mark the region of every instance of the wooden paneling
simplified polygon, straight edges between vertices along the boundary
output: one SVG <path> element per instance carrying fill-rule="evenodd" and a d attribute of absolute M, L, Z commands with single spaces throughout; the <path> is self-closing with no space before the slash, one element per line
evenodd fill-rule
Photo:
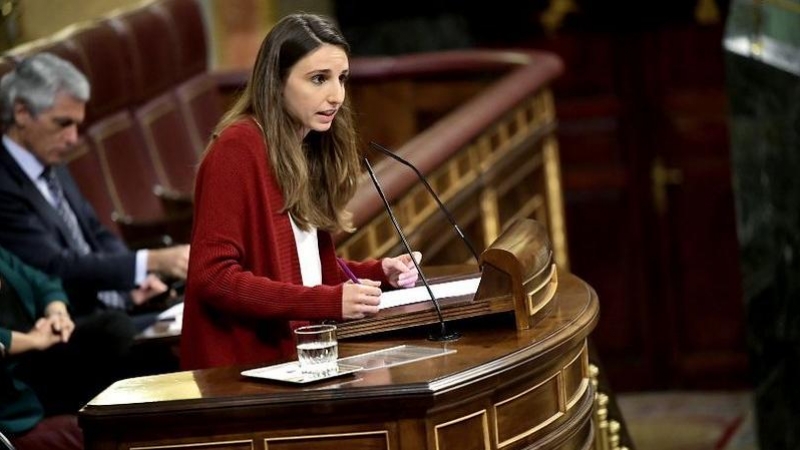
<path fill-rule="evenodd" d="M 302 450 L 311 448 L 322 450 L 340 450 L 344 449 L 365 450 L 389 450 L 396 447 L 390 445 L 388 431 L 377 430 L 368 432 L 348 432 L 324 434 L 306 434 L 302 433 L 294 436 L 276 437 L 271 437 L 263 439 L 266 450 Z"/>
<path fill-rule="evenodd" d="M 526 45 L 551 50 L 565 60 L 565 73 L 553 84 L 571 269 L 591 282 L 602 300 L 603 315 L 593 336 L 612 386 L 621 391 L 653 389 L 747 387 L 749 376 L 745 346 L 744 312 L 737 245 L 730 164 L 728 118 L 722 60 L 722 24 L 700 25 L 692 19 L 691 4 L 675 4 L 673 14 L 641 21 L 593 21 L 600 8 L 577 10 L 563 26 L 546 39 L 530 35 Z"/>
<path fill-rule="evenodd" d="M 342 358 L 405 344 L 448 348 L 454 353 L 404 364 L 362 371 L 350 376 L 302 386 L 241 377 L 240 372 L 249 367 L 227 367 L 122 380 L 109 387 L 81 410 L 79 420 L 85 436 L 87 450 L 178 449 L 301 449 L 441 449 L 518 450 L 533 448 L 567 450 L 588 448 L 593 441 L 592 414 L 595 392 L 587 365 L 588 353 L 587 338 L 599 317 L 598 300 L 590 286 L 571 274 L 561 279 L 554 309 L 559 313 L 548 315 L 527 330 L 516 330 L 513 318 L 500 313 L 458 323 L 462 336 L 458 341 L 440 343 L 427 341 L 423 329 L 408 328 L 392 333 L 341 340 L 339 351 Z"/>

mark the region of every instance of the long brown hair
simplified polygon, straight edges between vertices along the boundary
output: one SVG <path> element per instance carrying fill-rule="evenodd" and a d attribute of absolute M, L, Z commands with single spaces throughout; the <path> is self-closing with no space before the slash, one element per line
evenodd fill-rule
<path fill-rule="evenodd" d="M 235 122 L 251 116 L 264 132 L 271 165 L 285 200 L 284 210 L 289 212 L 299 227 L 307 231 L 313 226 L 331 231 L 352 231 L 351 214 L 344 209 L 355 193 L 361 168 L 352 113 L 346 96 L 329 131 L 321 133 L 311 130 L 303 140 L 298 136 L 299 122 L 288 113 L 283 94 L 289 72 L 296 62 L 323 44 L 339 46 L 349 56 L 350 48 L 340 31 L 329 19 L 314 14 L 292 14 L 281 19 L 271 30 L 262 43 L 250 78 L 244 90 L 233 106 L 223 117 L 214 131 L 214 137 Z"/>

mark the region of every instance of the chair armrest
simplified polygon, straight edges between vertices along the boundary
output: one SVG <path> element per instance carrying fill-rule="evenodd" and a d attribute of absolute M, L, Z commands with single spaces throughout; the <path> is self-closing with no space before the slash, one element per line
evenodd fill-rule
<path fill-rule="evenodd" d="M 157 184 L 153 189 L 154 194 L 158 197 L 165 211 L 170 215 L 182 215 L 193 210 L 193 197 L 190 193 L 180 192 Z"/>
<path fill-rule="evenodd" d="M 177 213 L 158 218 L 145 220 L 115 213 L 112 216 L 113 221 L 117 224 L 123 239 L 130 248 L 137 249 L 166 247 L 179 243 L 188 242 L 191 229 L 192 216 L 190 212 L 181 214 Z"/>

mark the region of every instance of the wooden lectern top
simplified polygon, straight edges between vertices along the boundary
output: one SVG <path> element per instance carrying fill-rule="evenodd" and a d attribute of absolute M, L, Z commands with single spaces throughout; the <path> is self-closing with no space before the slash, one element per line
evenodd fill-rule
<path fill-rule="evenodd" d="M 533 219 L 523 219 L 515 222 L 504 232 L 481 255 L 482 271 L 457 276 L 445 277 L 436 281 L 447 281 L 460 278 L 469 278 L 480 274 L 480 283 L 475 295 L 439 299 L 443 320 L 448 321 L 513 311 L 517 329 L 528 329 L 548 312 L 558 284 L 556 264 L 553 259 L 553 250 L 545 227 Z M 376 316 L 338 324 L 337 336 L 341 339 L 423 325 L 439 323 L 439 319 L 433 302 L 420 302 L 381 310 Z"/>

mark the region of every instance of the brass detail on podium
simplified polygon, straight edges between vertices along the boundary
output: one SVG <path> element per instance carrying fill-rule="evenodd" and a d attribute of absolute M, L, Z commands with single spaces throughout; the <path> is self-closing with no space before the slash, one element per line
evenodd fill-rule
<path fill-rule="evenodd" d="M 575 0 L 551 0 L 547 9 L 540 15 L 540 21 L 543 27 L 549 34 L 553 34 L 560 29 L 566 16 L 572 13 L 577 13 L 580 9 Z"/>
<path fill-rule="evenodd" d="M 560 160 L 557 141 L 552 135 L 544 140 L 544 165 L 547 201 L 549 214 L 547 219 L 555 255 L 555 260 L 560 268 L 566 271 L 570 269 L 568 254 L 564 205 L 562 193 L 562 179 L 560 165 Z"/>
<path fill-rule="evenodd" d="M 668 207 L 668 196 L 667 190 L 670 185 L 680 185 L 683 181 L 683 174 L 680 169 L 667 167 L 661 157 L 657 157 L 654 161 L 651 168 L 651 175 L 653 202 L 656 212 L 660 215 L 666 214 Z"/>
<path fill-rule="evenodd" d="M 721 14 L 714 0 L 699 0 L 694 10 L 695 20 L 702 25 L 710 25 L 719 23 Z"/>
<path fill-rule="evenodd" d="M 500 221 L 499 217 L 497 193 L 495 189 L 485 189 L 480 196 L 480 208 L 483 218 L 484 242 L 493 242 L 499 234 L 500 226 Z"/>
<path fill-rule="evenodd" d="M 609 404 L 611 400 L 608 394 L 603 393 L 598 390 L 599 380 L 599 368 L 593 364 L 589 364 L 589 376 L 595 392 L 593 422 L 596 430 L 594 446 L 594 450 L 629 450 L 626 446 L 621 445 L 622 441 L 622 423 L 609 417 Z"/>

